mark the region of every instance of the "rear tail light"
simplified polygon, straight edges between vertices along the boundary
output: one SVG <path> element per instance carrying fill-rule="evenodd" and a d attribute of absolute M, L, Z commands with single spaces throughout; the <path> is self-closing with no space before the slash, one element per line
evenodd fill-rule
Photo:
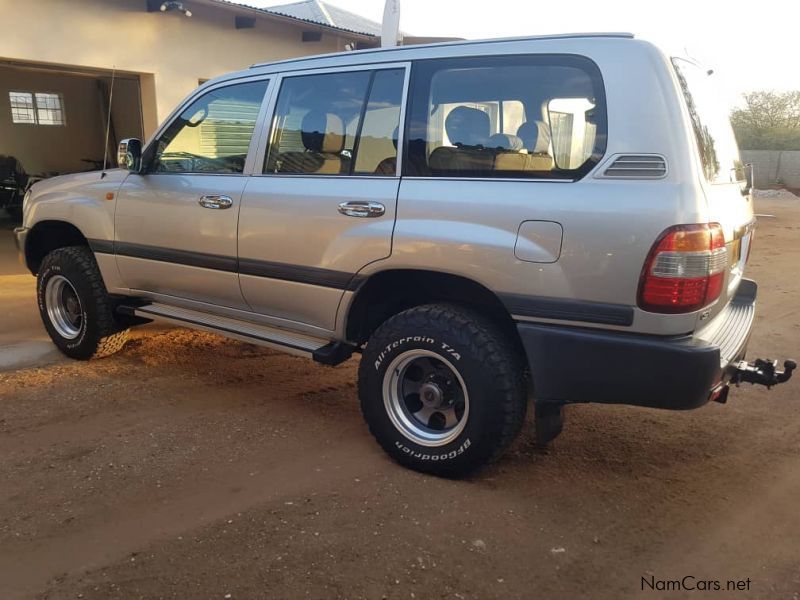
<path fill-rule="evenodd" d="M 639 287 L 639 306 L 644 310 L 661 313 L 682 313 L 695 311 L 709 304 L 718 298 L 722 291 L 728 258 L 723 231 L 719 223 L 683 225 L 673 227 L 664 232 L 654 245 L 644 266 Z"/>

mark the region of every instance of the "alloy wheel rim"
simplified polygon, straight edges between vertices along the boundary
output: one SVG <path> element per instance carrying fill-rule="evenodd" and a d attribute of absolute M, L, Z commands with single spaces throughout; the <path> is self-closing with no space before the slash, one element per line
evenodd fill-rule
<path fill-rule="evenodd" d="M 389 366 L 384 376 L 383 391 L 385 408 L 393 424 L 406 438 L 419 445 L 430 447 L 438 447 L 450 443 L 464 431 L 469 415 L 469 398 L 466 386 L 459 372 L 449 360 L 434 352 L 422 349 L 413 349 L 398 355 Z"/>
<path fill-rule="evenodd" d="M 45 304 L 49 320 L 59 335 L 67 339 L 74 339 L 78 337 L 83 325 L 83 313 L 80 299 L 74 287 L 68 279 L 61 275 L 57 275 L 48 280 L 45 291 Z"/>

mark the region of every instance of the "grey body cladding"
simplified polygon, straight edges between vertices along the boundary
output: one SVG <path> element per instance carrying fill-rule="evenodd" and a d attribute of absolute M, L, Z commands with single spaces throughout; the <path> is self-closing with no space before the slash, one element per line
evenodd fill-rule
<path fill-rule="evenodd" d="M 357 290 L 365 280 L 364 276 L 338 271 L 242 258 L 222 256 L 135 244 L 92 239 L 89 244 L 95 253 L 111 254 L 198 267 L 228 272 L 238 272 L 242 275 L 290 281 L 323 287 L 351 291 Z M 558 299 L 512 294 L 499 294 L 500 299 L 513 316 L 553 319 L 623 326 L 630 326 L 633 322 L 633 308 L 629 306 L 563 299 Z"/>
<path fill-rule="evenodd" d="M 237 257 L 223 256 L 129 243 L 93 239 L 88 241 L 94 253 L 110 254 L 178 264 L 228 272 L 237 272 L 244 275 L 291 281 L 324 287 L 352 291 L 358 288 L 364 278 L 355 274 L 338 271 L 249 259 L 238 259 Z"/>
<path fill-rule="evenodd" d="M 633 325 L 634 311 L 631 306 L 564 299 L 559 299 L 511 294 L 499 294 L 500 299 L 511 314 L 520 317 L 530 317 L 587 322 L 601 324 L 624 326 Z"/>

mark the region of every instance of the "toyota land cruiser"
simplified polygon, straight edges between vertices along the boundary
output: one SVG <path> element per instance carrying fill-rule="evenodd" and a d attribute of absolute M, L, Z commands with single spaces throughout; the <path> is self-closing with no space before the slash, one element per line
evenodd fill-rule
<path fill-rule="evenodd" d="M 757 284 L 743 277 L 756 227 L 749 185 L 726 114 L 714 100 L 712 76 L 692 60 L 670 57 L 656 47 L 626 34 L 590 34 L 441 44 L 343 53 L 260 65 L 210 81 L 191 94 L 146 144 L 131 138 L 120 143 L 119 169 L 60 177 L 36 184 L 27 196 L 17 239 L 23 260 L 38 279 L 38 303 L 45 327 L 60 350 L 76 360 L 106 356 L 123 348 L 128 327 L 154 319 L 213 332 L 336 365 L 359 353 L 358 397 L 369 428 L 386 452 L 405 466 L 439 475 L 460 476 L 500 456 L 522 427 L 530 394 L 539 441 L 548 442 L 561 431 L 564 404 L 583 402 L 621 403 L 668 409 L 693 409 L 712 399 L 725 401 L 732 381 L 774 385 L 790 378 L 794 362 L 743 361 L 754 317 Z"/>

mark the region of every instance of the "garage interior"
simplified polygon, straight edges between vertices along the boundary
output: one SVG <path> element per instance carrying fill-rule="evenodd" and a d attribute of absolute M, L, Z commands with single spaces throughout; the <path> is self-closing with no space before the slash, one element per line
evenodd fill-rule
<path fill-rule="evenodd" d="M 63 174 L 102 169 L 112 78 L 110 71 L 5 61 L 0 60 L 0 156 L 15 157 L 30 178 L 45 178 Z M 141 81 L 138 74 L 115 72 L 108 143 L 109 167 L 116 167 L 116 147 L 120 139 L 131 137 L 143 138 Z"/>

